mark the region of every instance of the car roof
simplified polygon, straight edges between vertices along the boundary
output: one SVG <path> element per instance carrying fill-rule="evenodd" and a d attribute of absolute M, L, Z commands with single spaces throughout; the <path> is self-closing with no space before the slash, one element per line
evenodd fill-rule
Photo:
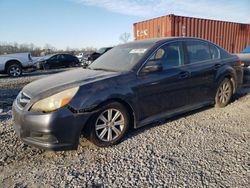
<path fill-rule="evenodd" d="M 208 42 L 213 44 L 218 47 L 217 45 L 207 40 L 201 39 L 202 38 L 190 37 L 164 37 L 160 38 L 154 38 L 148 39 L 138 40 L 131 42 L 130 42 L 123 44 L 117 46 L 120 47 L 118 46 L 122 47 L 139 46 L 141 47 L 146 46 L 144 47 L 149 46 L 160 45 L 170 41 L 176 41 L 180 40 L 178 41 L 187 40 L 199 40 L 204 42 Z"/>
<path fill-rule="evenodd" d="M 123 45 L 135 44 L 142 45 L 151 45 L 164 43 L 172 40 L 200 40 L 206 42 L 210 42 L 211 44 L 211 42 L 204 39 L 193 37 L 164 37 L 160 38 L 154 38 L 148 39 L 138 40 L 124 44 Z"/>

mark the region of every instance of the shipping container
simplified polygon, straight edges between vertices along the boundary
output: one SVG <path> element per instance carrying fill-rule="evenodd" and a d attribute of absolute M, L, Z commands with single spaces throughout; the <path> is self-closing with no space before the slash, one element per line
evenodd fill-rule
<path fill-rule="evenodd" d="M 238 53 L 250 44 L 250 24 L 237 23 L 231 22 L 214 20 L 197 18 L 172 15 L 164 16 L 140 22 L 134 24 L 134 36 L 135 40 L 139 40 L 143 39 L 163 37 L 179 36 L 196 37 L 205 39 L 211 41 L 227 50 L 232 53 Z"/>

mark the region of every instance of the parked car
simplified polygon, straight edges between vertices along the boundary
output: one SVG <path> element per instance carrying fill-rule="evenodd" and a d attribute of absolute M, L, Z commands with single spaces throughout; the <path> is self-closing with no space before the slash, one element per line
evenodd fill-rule
<path fill-rule="evenodd" d="M 114 47 L 104 47 L 102 48 L 101 48 L 95 52 L 90 53 L 86 55 L 82 58 L 82 64 L 85 68 L 86 67 L 89 65 L 98 58 L 102 55 Z"/>
<path fill-rule="evenodd" d="M 12 77 L 17 77 L 22 75 L 24 69 L 26 69 L 30 68 L 34 66 L 34 61 L 33 63 L 32 57 L 30 53 L 14 53 L 16 54 L 12 54 L 0 55 L 0 74 L 7 74 Z"/>
<path fill-rule="evenodd" d="M 86 57 L 95 52 L 93 51 L 84 51 L 75 56 L 80 60 L 78 61 L 83 62 L 84 60 L 85 58 L 86 60 Z"/>
<path fill-rule="evenodd" d="M 241 51 L 241 53 L 237 54 L 236 55 L 241 59 L 244 71 L 243 82 L 244 85 L 250 85 L 250 46 L 247 46 L 246 48 Z"/>
<path fill-rule="evenodd" d="M 248 46 L 240 52 L 241 53 L 236 54 L 241 60 L 244 64 L 244 65 L 249 66 L 250 66 L 250 45 Z"/>
<path fill-rule="evenodd" d="M 85 54 L 84 53 L 80 53 L 77 55 L 76 56 L 79 60 L 80 61 L 83 57 Z"/>
<path fill-rule="evenodd" d="M 75 66 L 79 64 L 79 62 L 78 58 L 72 55 L 68 54 L 51 54 L 53 55 L 48 55 L 41 58 L 37 60 L 36 65 L 38 69 L 52 69 L 66 67 L 71 67 Z"/>
<path fill-rule="evenodd" d="M 57 74 L 31 83 L 25 86 L 19 94 L 13 104 L 13 113 L 14 127 L 17 133 L 25 143 L 47 149 L 57 150 L 76 149 L 79 141 L 79 136 L 83 133 L 96 145 L 102 147 L 110 146 L 119 143 L 130 128 L 136 128 L 168 118 L 192 110 L 213 104 L 217 107 L 224 107 L 229 103 L 232 96 L 241 86 L 243 74 L 241 63 L 238 57 L 230 54 L 226 51 L 211 42 L 195 38 L 174 38 L 154 39 L 132 42 L 115 47 L 92 63 L 87 69 L 77 69 Z"/>

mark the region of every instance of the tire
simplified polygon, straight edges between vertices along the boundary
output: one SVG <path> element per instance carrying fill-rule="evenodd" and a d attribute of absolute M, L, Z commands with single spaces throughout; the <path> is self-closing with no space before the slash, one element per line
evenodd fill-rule
<path fill-rule="evenodd" d="M 228 105 L 230 101 L 233 94 L 233 86 L 231 81 L 227 78 L 225 78 L 219 85 L 217 89 L 215 100 L 215 107 L 222 108 Z"/>
<path fill-rule="evenodd" d="M 94 114 L 90 124 L 90 133 L 89 138 L 91 142 L 97 146 L 102 147 L 106 147 L 118 144 L 127 132 L 129 128 L 130 120 L 129 115 L 127 110 L 124 106 L 119 103 L 115 102 L 113 102 L 101 107 L 101 109 L 95 114 Z"/>
<path fill-rule="evenodd" d="M 19 64 L 15 63 L 14 63 L 10 65 L 9 65 L 7 69 L 7 74 L 11 77 L 18 77 L 22 75 L 22 68 Z"/>

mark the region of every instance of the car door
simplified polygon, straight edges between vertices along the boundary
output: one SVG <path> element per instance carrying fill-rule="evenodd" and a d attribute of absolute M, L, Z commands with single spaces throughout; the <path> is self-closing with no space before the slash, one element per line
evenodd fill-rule
<path fill-rule="evenodd" d="M 64 67 L 71 67 L 69 66 L 73 65 L 73 60 L 72 56 L 67 54 L 68 55 L 64 55 L 65 58 L 64 63 Z"/>
<path fill-rule="evenodd" d="M 67 55 L 61 54 L 59 55 L 58 56 L 58 64 L 57 62 L 58 67 L 67 67 L 68 66 L 68 62 L 66 56 Z"/>
<path fill-rule="evenodd" d="M 223 65 L 219 57 L 219 49 L 215 46 L 207 42 L 196 40 L 188 40 L 184 42 L 184 46 L 186 54 L 187 60 L 184 66 L 189 73 L 190 73 L 190 77 L 186 83 L 189 90 L 188 99 L 189 105 L 202 104 L 213 100 L 213 94 L 214 80 L 216 75 L 217 69 Z"/>
<path fill-rule="evenodd" d="M 166 113 L 169 113 L 179 108 L 186 106 L 187 102 L 187 85 L 189 74 L 183 67 L 184 59 L 184 54 L 183 47 L 181 42 L 172 42 L 164 45 L 155 52 L 145 65 L 145 68 L 151 61 L 155 61 L 162 65 L 162 71 L 148 73 L 144 74 L 141 70 L 138 76 L 139 83 L 136 89 L 138 102 L 138 108 L 140 112 L 141 121 L 146 121 L 151 118 L 158 116 L 159 117 Z"/>
<path fill-rule="evenodd" d="M 53 56 L 49 59 L 47 61 L 47 63 L 46 63 L 49 68 L 53 68 L 52 69 L 57 67 L 58 55 L 55 55 Z"/>
<path fill-rule="evenodd" d="M 75 56 L 71 55 L 66 55 L 67 61 L 67 66 L 71 67 L 76 65 L 79 61 Z"/>

